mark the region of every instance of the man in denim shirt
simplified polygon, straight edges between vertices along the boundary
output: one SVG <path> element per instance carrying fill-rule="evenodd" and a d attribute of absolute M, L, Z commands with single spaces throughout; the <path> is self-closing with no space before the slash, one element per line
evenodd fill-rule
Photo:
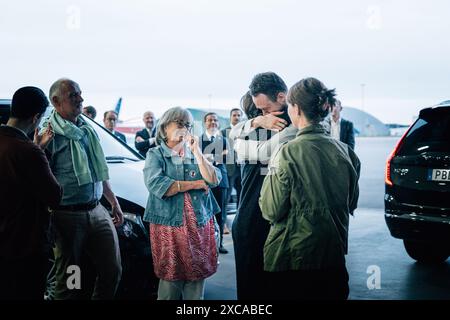
<path fill-rule="evenodd" d="M 94 291 L 92 295 L 92 299 L 109 299 L 113 298 L 121 277 L 121 264 L 118 239 L 114 224 L 119 225 L 123 223 L 123 214 L 117 199 L 111 189 L 105 158 L 96 133 L 81 117 L 83 99 L 78 84 L 68 79 L 60 79 L 53 84 L 50 89 L 50 99 L 55 109 L 44 125 L 51 124 L 55 134 L 53 141 L 48 145 L 47 150 L 50 154 L 50 166 L 56 178 L 63 188 L 63 196 L 60 204 L 52 210 L 52 216 L 55 233 L 55 245 L 56 282 L 55 299 L 74 299 L 80 297 L 81 291 L 68 288 L 69 283 L 68 279 L 73 273 L 71 266 L 80 266 L 82 256 L 86 253 L 96 266 L 97 276 Z M 112 219 L 107 210 L 99 203 L 102 193 L 111 205 L 113 217 Z M 81 275 L 85 274 L 85 270 L 81 270 Z"/>

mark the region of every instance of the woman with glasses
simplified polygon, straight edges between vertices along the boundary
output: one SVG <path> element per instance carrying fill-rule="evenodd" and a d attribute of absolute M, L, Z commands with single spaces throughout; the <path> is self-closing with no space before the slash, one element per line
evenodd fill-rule
<path fill-rule="evenodd" d="M 191 135 L 193 119 L 189 111 L 179 107 L 174 107 L 165 112 L 158 125 L 156 139 L 157 147 L 150 149 L 147 155 L 144 171 L 145 183 L 149 191 L 149 196 L 143 220 L 150 222 L 150 238 L 155 274 L 160 280 L 158 294 L 158 300 L 192 300 L 203 299 L 204 285 L 205 279 L 216 272 L 218 255 L 215 237 L 215 227 L 214 214 L 219 213 L 220 209 L 210 190 L 219 184 L 221 177 L 220 171 L 211 164 L 204 156 L 199 146 L 198 138 Z"/>

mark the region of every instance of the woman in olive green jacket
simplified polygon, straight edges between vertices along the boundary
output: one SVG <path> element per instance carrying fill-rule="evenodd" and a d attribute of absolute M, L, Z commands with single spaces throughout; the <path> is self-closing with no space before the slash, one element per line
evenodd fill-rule
<path fill-rule="evenodd" d="M 306 78 L 295 84 L 288 92 L 289 115 L 294 126 L 299 129 L 296 138 L 284 145 L 276 155 L 269 173 L 264 182 L 259 202 L 263 215 L 272 225 L 264 249 L 264 270 L 271 272 L 271 281 L 268 289 L 272 291 L 274 298 L 285 299 L 346 299 L 349 293 L 348 282 L 348 275 L 345 264 L 347 249 L 349 214 L 355 210 L 359 194 L 358 183 L 360 164 L 358 157 L 347 145 L 330 137 L 320 123 L 328 113 L 334 102 L 334 90 L 328 90 L 318 79 Z"/>

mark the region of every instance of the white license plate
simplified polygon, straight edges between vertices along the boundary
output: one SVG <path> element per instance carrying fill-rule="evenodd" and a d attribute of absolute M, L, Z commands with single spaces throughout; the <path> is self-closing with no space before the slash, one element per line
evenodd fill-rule
<path fill-rule="evenodd" d="M 428 180 L 433 181 L 450 181 L 450 169 L 429 169 L 428 176 Z"/>

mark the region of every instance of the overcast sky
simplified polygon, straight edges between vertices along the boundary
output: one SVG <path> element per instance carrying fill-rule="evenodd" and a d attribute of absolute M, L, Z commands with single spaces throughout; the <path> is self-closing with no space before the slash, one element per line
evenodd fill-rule
<path fill-rule="evenodd" d="M 329 87 L 335 88 L 344 105 L 361 108 L 364 99 L 364 109 L 385 122 L 409 123 L 419 109 L 450 98 L 450 58 L 449 23 L 450 0 L 415 1 L 397 0 L 341 0 L 337 1 L 265 0 L 198 0 L 98 1 L 0 0 L 0 98 L 9 98 L 18 87 L 25 85 L 36 85 L 47 91 L 52 82 L 63 76 L 72 78 L 80 84 L 86 104 L 93 104 L 100 112 L 113 107 L 119 96 L 123 97 L 123 119 L 138 116 L 146 109 L 152 109 L 159 115 L 168 107 L 178 105 L 205 108 L 237 108 L 241 96 L 246 90 L 253 75 L 260 72 L 273 71 L 279 74 L 289 86 L 304 77 L 313 76 L 319 78 Z"/>

